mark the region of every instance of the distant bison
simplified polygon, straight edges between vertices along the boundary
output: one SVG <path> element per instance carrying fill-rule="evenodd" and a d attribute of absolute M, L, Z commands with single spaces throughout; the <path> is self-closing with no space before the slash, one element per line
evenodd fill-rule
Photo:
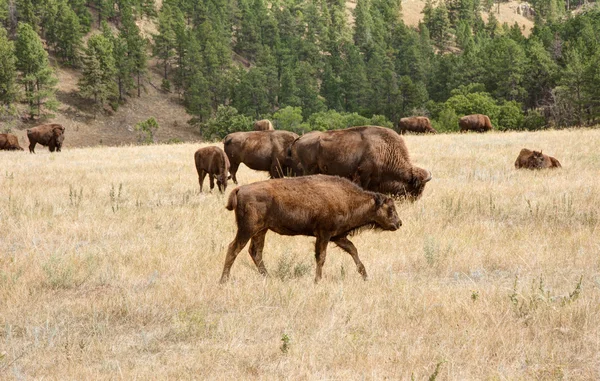
<path fill-rule="evenodd" d="M 202 192 L 204 178 L 208 173 L 210 184 L 210 190 L 214 190 L 214 178 L 216 177 L 218 189 L 222 193 L 226 190 L 230 163 L 225 153 L 221 148 L 214 146 L 207 147 L 201 148 L 195 152 L 195 163 L 198 174 L 200 188 L 200 192 Z"/>
<path fill-rule="evenodd" d="M 47 124 L 45 125 L 41 125 L 27 130 L 27 135 L 30 143 L 29 147 L 30 153 L 35 153 L 34 148 L 38 143 L 44 146 L 48 146 L 51 153 L 55 151 L 60 152 L 63 145 L 65 128 L 59 124 Z"/>
<path fill-rule="evenodd" d="M 254 127 L 253 125 L 255 131 L 263 131 L 274 130 L 273 126 L 270 120 L 264 119 L 262 120 L 260 120 L 254 123 Z"/>
<path fill-rule="evenodd" d="M 520 168 L 533 169 L 558 168 L 562 166 L 559 161 L 555 158 L 542 153 L 542 151 L 532 151 L 528 149 L 523 148 L 520 153 L 515 162 L 515 168 L 520 169 Z"/>
<path fill-rule="evenodd" d="M 494 129 L 487 115 L 479 114 L 474 114 L 465 116 L 459 119 L 460 132 L 472 131 L 479 132 L 483 133 Z"/>
<path fill-rule="evenodd" d="M 237 184 L 236 174 L 239 166 L 242 163 L 246 164 L 249 168 L 260 171 L 268 171 L 272 178 L 279 178 L 289 173 L 293 174 L 293 168 L 287 160 L 286 155 L 287 150 L 290 144 L 299 136 L 291 132 L 274 130 L 272 131 L 262 131 L 240 132 L 231 133 L 224 138 L 223 142 L 225 151 L 229 159 L 231 165 L 230 170 L 232 180 Z"/>
<path fill-rule="evenodd" d="M 374 126 L 363 126 L 322 132 L 312 132 L 304 135 L 295 141 L 288 152 L 288 156 L 295 165 L 298 173 L 306 175 L 319 173 L 339 176 L 348 178 L 367 190 L 389 194 L 414 200 L 420 197 L 427 182 L 431 180 L 431 172 L 412 165 L 407 148 L 402 137 L 392 130 L 387 128 Z"/>
<path fill-rule="evenodd" d="M 407 132 L 424 133 L 438 133 L 431 125 L 429 118 L 421 116 L 412 117 L 402 118 L 399 120 L 398 127 L 399 131 L 403 134 Z"/>
<path fill-rule="evenodd" d="M 0 150 L 19 150 L 23 151 L 24 150 L 19 144 L 17 136 L 16 136 L 12 134 L 0 134 Z"/>
<path fill-rule="evenodd" d="M 393 200 L 382 194 L 366 191 L 345 179 L 333 176 L 316 175 L 287 179 L 278 179 L 258 182 L 236 188 L 231 192 L 226 208 L 235 212 L 238 231 L 234 239 L 229 245 L 220 283 L 228 281 L 231 266 L 240 252 L 251 239 L 249 253 L 260 273 L 268 275 L 262 257 L 266 232 L 270 230 L 282 235 L 300 235 L 316 237 L 315 251 L 316 265 L 315 281 L 321 280 L 328 242 L 332 242 L 352 256 L 359 273 L 366 279 L 367 273 L 360 259 L 356 248 L 347 236 L 358 232 L 363 228 L 394 231 L 402 225 L 397 214 Z"/>

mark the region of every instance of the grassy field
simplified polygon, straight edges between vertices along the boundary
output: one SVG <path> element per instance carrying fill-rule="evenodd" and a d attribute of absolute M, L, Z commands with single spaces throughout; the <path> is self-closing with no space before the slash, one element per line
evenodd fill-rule
<path fill-rule="evenodd" d="M 353 238 L 371 279 L 363 282 L 349 255 L 331 246 L 321 283 L 314 285 L 313 238 L 267 235 L 264 258 L 271 277 L 263 280 L 244 249 L 233 266 L 229 284 L 218 285 L 226 250 L 235 233 L 234 215 L 223 207 L 227 199 L 216 192 L 199 194 L 193 155 L 199 144 L 69 149 L 54 155 L 41 148 L 36 155 L 0 151 L 0 379 L 294 379 L 426 379 L 437 374 L 437 380 L 599 379 L 600 373 L 600 130 L 421 136 L 406 137 L 414 163 L 432 171 L 433 177 L 419 202 L 396 205 L 404 225 L 396 232 L 366 232 Z M 538 172 L 514 169 L 513 162 L 522 147 L 540 149 L 562 161 L 563 169 Z M 266 175 L 243 168 L 238 174 L 241 184 L 266 179 Z"/>

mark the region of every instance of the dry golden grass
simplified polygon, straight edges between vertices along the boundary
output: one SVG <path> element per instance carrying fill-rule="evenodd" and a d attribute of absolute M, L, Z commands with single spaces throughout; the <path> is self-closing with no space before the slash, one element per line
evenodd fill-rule
<path fill-rule="evenodd" d="M 262 279 L 244 249 L 233 266 L 230 284 L 218 286 L 226 249 L 235 232 L 234 214 L 224 209 L 225 198 L 216 192 L 199 194 L 192 154 L 199 146 L 190 144 L 135 147 L 68 149 L 56 155 L 40 148 L 38 155 L 0 151 L 0 379 L 332 379 L 428 379 L 439 365 L 438 379 L 600 379 L 600 152 L 600 130 L 529 132 L 406 137 L 414 162 L 432 171 L 434 177 L 419 202 L 398 206 L 404 225 L 396 232 L 367 232 L 353 238 L 371 278 L 365 283 L 357 273 L 350 256 L 331 246 L 321 283 L 314 285 L 313 238 L 267 235 L 264 258 L 272 278 Z M 522 146 L 541 150 L 560 159 L 564 169 L 540 172 L 514 170 L 513 163 Z M 242 184 L 263 179 L 267 176 L 244 168 L 238 175 Z"/>

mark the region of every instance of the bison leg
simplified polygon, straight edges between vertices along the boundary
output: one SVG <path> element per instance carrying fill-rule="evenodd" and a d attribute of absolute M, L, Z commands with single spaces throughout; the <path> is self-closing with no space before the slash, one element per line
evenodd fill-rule
<path fill-rule="evenodd" d="M 322 276 L 322 268 L 326 258 L 326 249 L 329 241 L 329 237 L 320 237 L 318 236 L 316 240 L 315 247 L 316 270 L 315 283 L 321 280 Z"/>
<path fill-rule="evenodd" d="M 263 248 L 264 248 L 265 237 L 268 230 L 266 229 L 257 234 L 253 237 L 250 244 L 249 253 L 257 268 L 260 274 L 264 276 L 268 276 L 268 273 L 265 267 L 264 263 L 262 259 Z"/>
<path fill-rule="evenodd" d="M 30 153 L 35 153 L 34 150 L 35 147 L 37 143 L 35 142 L 30 142 L 29 149 Z"/>
<path fill-rule="evenodd" d="M 362 276 L 364 280 L 367 280 L 367 273 L 365 267 L 359 258 L 357 249 L 350 240 L 345 237 L 343 237 L 333 241 L 336 245 L 349 254 L 350 254 L 356 265 L 358 271 Z"/>
<path fill-rule="evenodd" d="M 212 192 L 214 188 L 214 176 L 211 172 L 210 174 L 209 172 L 208 177 L 209 175 L 210 191 Z"/>
<path fill-rule="evenodd" d="M 230 270 L 236 258 L 239 253 L 246 245 L 250 239 L 251 235 L 238 229 L 236 236 L 229 246 L 221 278 L 219 283 L 223 284 L 227 282 L 229 278 Z"/>
<path fill-rule="evenodd" d="M 203 170 L 201 169 L 199 172 L 199 177 L 200 193 L 202 193 L 203 183 L 204 180 L 207 173 Z"/>
<path fill-rule="evenodd" d="M 237 171 L 239 167 L 239 163 L 234 163 L 233 160 L 230 164 L 230 168 L 229 170 L 231 178 L 236 186 L 238 183 L 236 176 Z"/>

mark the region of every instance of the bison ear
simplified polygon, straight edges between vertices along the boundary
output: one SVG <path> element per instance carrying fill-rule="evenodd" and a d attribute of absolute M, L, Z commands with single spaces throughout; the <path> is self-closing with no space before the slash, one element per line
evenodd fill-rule
<path fill-rule="evenodd" d="M 379 193 L 376 193 L 374 196 L 375 204 L 376 208 L 380 208 L 384 203 L 386 199 L 386 198 L 383 194 Z"/>

